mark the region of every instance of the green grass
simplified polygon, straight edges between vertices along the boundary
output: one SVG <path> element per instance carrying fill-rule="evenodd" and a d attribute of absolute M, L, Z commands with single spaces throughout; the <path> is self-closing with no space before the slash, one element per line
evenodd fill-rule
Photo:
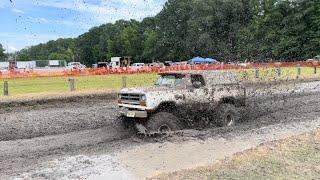
<path fill-rule="evenodd" d="M 318 148 L 312 145 L 307 146 L 299 148 L 295 148 L 287 152 L 280 155 L 278 154 L 270 154 L 269 156 L 262 158 L 258 158 L 251 161 L 231 161 L 229 165 L 223 168 L 211 171 L 207 179 L 266 179 L 264 180 L 273 179 L 318 179 L 320 176 L 320 169 L 319 165 L 320 161 L 320 152 Z"/>
<path fill-rule="evenodd" d="M 292 79 L 297 77 L 298 75 L 298 71 L 296 67 L 287 67 L 285 68 L 281 68 L 280 71 L 276 68 L 263 68 L 259 69 L 259 78 L 265 80 L 277 78 L 278 79 Z M 247 69 L 249 70 L 239 70 L 240 76 L 240 77 L 244 78 L 246 77 L 247 79 L 251 80 L 256 78 L 256 70 L 252 69 Z M 314 68 L 312 67 L 301 67 L 300 72 L 300 77 L 309 78 L 307 77 L 312 77 L 316 76 L 314 72 Z"/>
<path fill-rule="evenodd" d="M 71 77 L 41 77 L 36 78 L 26 78 L 8 79 L 9 85 L 9 96 L 24 95 L 42 93 L 59 93 L 68 92 L 69 90 L 68 79 Z M 122 83 L 122 79 L 123 75 L 105 75 L 103 76 L 83 76 L 75 77 L 76 81 L 76 91 L 101 90 L 116 90 L 120 89 Z M 267 81 L 274 78 L 281 79 L 293 79 L 297 77 L 297 72 L 296 68 L 282 68 L 281 73 L 281 77 L 278 77 L 277 70 L 272 68 L 266 69 L 260 69 L 259 79 L 255 79 L 255 70 L 250 69 L 248 70 L 241 70 L 237 71 L 240 77 L 244 78 L 246 74 L 248 81 L 263 80 Z M 128 78 L 127 82 L 128 87 L 132 87 L 145 86 L 152 85 L 158 75 L 154 74 L 135 74 L 133 75 L 126 75 Z M 301 69 L 301 78 L 315 77 L 313 68 L 303 67 Z M 3 88 L 3 83 L 4 79 L 0 79 L 0 96 L 2 96 Z M 320 70 L 317 75 L 319 78 Z"/>
<path fill-rule="evenodd" d="M 263 80 L 268 80 L 276 78 L 279 79 L 295 79 L 298 75 L 298 71 L 296 67 L 284 67 L 286 68 L 281 68 L 280 71 L 276 68 L 263 68 L 259 69 L 259 78 Z M 301 67 L 300 72 L 300 77 L 302 78 L 319 77 L 319 72 L 318 71 L 316 75 L 314 72 L 314 68 L 312 67 Z M 246 78 L 250 80 L 252 80 L 256 79 L 256 70 L 252 69 L 247 69 L 249 70 L 239 70 L 240 77 L 242 78 Z"/>
<path fill-rule="evenodd" d="M 11 96 L 28 94 L 35 93 L 54 93 L 69 92 L 69 87 L 68 80 L 70 77 L 41 77 L 37 78 L 27 78 L 11 79 L 7 79 L 9 86 L 9 95 Z M 122 79 L 123 75 L 107 75 L 103 76 L 84 76 L 74 77 L 76 81 L 76 91 L 97 90 L 117 90 L 121 88 L 122 84 Z M 132 87 L 147 86 L 153 84 L 158 75 L 154 74 L 136 74 L 134 75 L 126 75 L 127 79 L 127 86 Z M 2 95 L 3 90 L 3 86 L 4 78 L 0 82 L 1 83 L 0 90 Z"/>

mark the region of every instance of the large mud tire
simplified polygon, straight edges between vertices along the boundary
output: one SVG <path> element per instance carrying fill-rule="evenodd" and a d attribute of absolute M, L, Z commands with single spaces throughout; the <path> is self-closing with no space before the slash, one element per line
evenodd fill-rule
<path fill-rule="evenodd" d="M 134 132 L 135 132 L 134 123 L 134 121 L 128 118 L 123 116 L 120 116 L 116 118 L 114 125 L 117 128 L 119 128 L 125 131 Z"/>
<path fill-rule="evenodd" d="M 180 130 L 181 128 L 180 122 L 178 118 L 174 115 L 172 113 L 164 112 L 160 112 L 155 114 L 147 121 L 146 128 L 151 132 L 157 132 L 162 133 Z"/>
<path fill-rule="evenodd" d="M 238 122 L 240 118 L 240 114 L 235 106 L 231 104 L 221 104 L 216 108 L 215 112 L 216 110 L 217 117 L 216 115 L 217 125 L 220 127 L 226 127 L 233 126 Z"/>

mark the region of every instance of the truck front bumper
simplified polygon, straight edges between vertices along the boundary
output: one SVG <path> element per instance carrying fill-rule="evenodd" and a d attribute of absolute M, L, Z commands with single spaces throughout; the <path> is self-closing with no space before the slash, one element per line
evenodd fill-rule
<path fill-rule="evenodd" d="M 129 110 L 125 108 L 121 108 L 120 113 L 122 116 L 132 118 L 147 118 L 148 116 L 148 115 L 147 111 L 141 111 L 133 110 Z"/>

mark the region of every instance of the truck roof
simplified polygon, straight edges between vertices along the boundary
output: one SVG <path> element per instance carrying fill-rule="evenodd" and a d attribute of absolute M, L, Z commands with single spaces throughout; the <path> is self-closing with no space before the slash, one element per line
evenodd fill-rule
<path fill-rule="evenodd" d="M 196 70 L 191 70 L 189 71 L 175 71 L 159 73 L 159 75 L 186 75 L 199 74 L 203 76 L 208 82 L 215 84 L 231 84 L 239 82 L 237 76 L 236 72 L 218 70 L 210 71 L 206 71 L 200 70 L 202 71 Z"/>

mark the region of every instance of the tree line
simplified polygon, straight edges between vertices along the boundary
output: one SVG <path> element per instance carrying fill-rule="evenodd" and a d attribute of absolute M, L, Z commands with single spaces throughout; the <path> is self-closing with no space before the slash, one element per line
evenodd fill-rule
<path fill-rule="evenodd" d="M 113 23 L 108 23 L 92 29 L 76 38 L 60 39 L 41 44 L 23 49 L 17 53 L 17 60 L 44 59 L 63 59 L 69 61 L 79 61 L 89 65 L 103 61 L 107 61 L 114 56 L 131 56 L 135 62 L 170 61 L 185 61 L 195 56 L 212 57 L 224 62 L 231 61 L 260 61 L 285 60 L 292 61 L 306 59 L 320 54 L 320 0 L 168 0 L 161 11 L 154 17 L 147 17 L 140 22 L 135 20 L 126 21 L 120 20 Z"/>

